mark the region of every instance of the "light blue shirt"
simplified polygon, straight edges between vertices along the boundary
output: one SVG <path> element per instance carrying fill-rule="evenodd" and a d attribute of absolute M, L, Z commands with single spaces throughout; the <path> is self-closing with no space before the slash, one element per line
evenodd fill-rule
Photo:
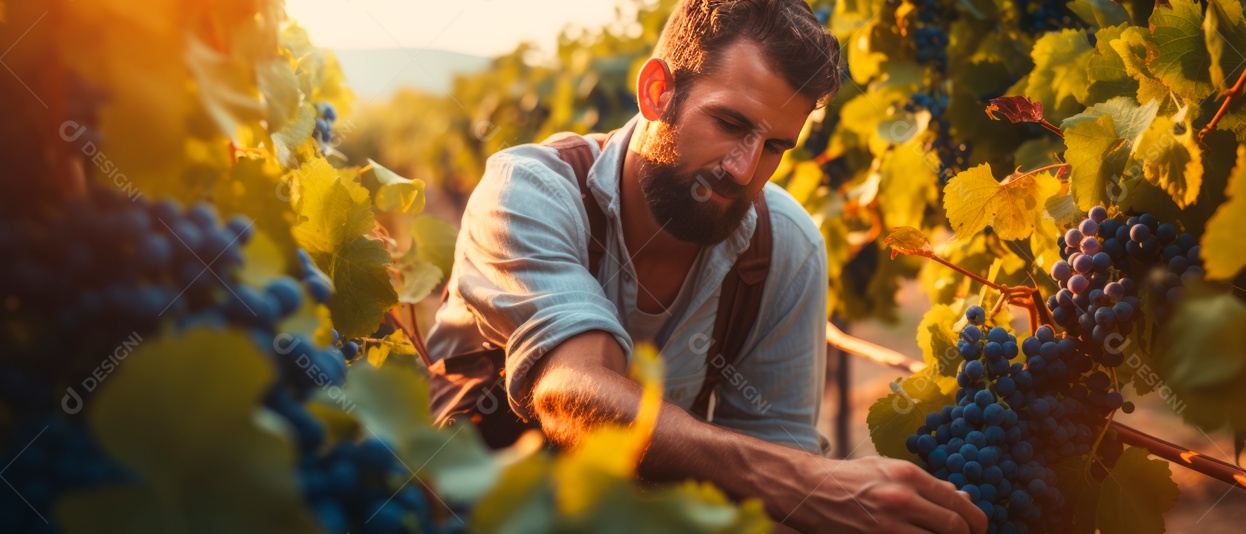
<path fill-rule="evenodd" d="M 674 303 L 662 317 L 637 310 L 638 283 L 622 237 L 620 214 L 620 173 L 628 136 L 639 120 L 635 118 L 600 150 L 590 141 L 596 160 L 588 175 L 588 187 L 607 217 L 605 252 L 598 273 L 589 272 L 589 222 L 573 171 L 552 148 L 530 143 L 510 148 L 493 155 L 463 214 L 447 301 L 439 309 L 427 341 L 434 358 L 480 349 L 484 341 L 507 349 L 506 387 L 512 409 L 528 418 L 518 401 L 531 368 L 542 356 L 572 336 L 595 329 L 612 334 L 630 359 L 635 343 L 653 342 L 666 361 L 665 401 L 689 410 L 707 374 L 706 350 L 712 335 L 722 280 L 740 254 L 747 248 L 758 217 L 751 207 L 739 228 L 721 243 L 703 248 Z M 802 207 L 783 188 L 768 183 L 763 190 L 771 213 L 774 249 L 758 319 L 734 365 L 715 364 L 714 371 L 724 373 L 713 402 L 712 423 L 756 438 L 818 452 L 823 444 L 816 427 L 825 381 L 828 264 L 822 234 Z"/>

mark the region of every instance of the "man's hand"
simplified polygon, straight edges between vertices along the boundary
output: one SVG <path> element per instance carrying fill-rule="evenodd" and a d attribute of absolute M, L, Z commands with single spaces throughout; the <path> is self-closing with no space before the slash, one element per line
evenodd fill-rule
<path fill-rule="evenodd" d="M 987 531 L 987 518 L 969 499 L 967 494 L 957 491 L 951 483 L 936 479 L 914 464 L 905 461 L 876 457 L 853 460 L 833 460 L 807 455 L 805 459 L 797 462 L 791 474 L 774 473 L 776 479 L 786 483 L 774 493 L 767 488 L 757 488 L 758 493 L 770 493 L 766 508 L 776 520 L 803 532 L 858 532 L 980 534 Z"/>
<path fill-rule="evenodd" d="M 949 482 L 939 481 L 912 463 L 877 457 L 855 460 L 834 460 L 733 432 L 704 422 L 676 406 L 664 402 L 660 410 L 651 445 L 639 467 L 641 477 L 649 480 L 679 482 L 690 479 L 713 482 L 734 499 L 761 498 L 770 517 L 803 532 L 933 532 L 941 534 L 984 534 L 988 525 L 984 514 Z M 531 387 L 527 399 L 549 438 L 563 447 L 574 447 L 583 436 L 601 424 L 631 422 L 642 397 L 642 387 L 625 377 L 627 363 L 621 348 L 610 334 L 593 330 L 570 338 L 544 356 L 529 373 Z"/>

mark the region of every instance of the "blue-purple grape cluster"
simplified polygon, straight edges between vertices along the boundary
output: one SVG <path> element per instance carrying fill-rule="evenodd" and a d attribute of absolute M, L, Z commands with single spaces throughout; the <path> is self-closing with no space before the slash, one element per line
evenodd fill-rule
<path fill-rule="evenodd" d="M 1184 285 L 1204 277 L 1197 238 L 1188 233 L 1180 232 L 1170 223 L 1159 223 L 1153 215 L 1145 214 L 1127 219 L 1124 223 L 1110 218 L 1105 207 L 1097 206 L 1090 210 L 1089 217 L 1057 239 L 1063 260 L 1052 266 L 1051 275 L 1061 289 L 1046 301 L 1055 322 L 1091 347 L 1102 347 L 1112 334 L 1130 335 L 1142 310 L 1138 281 L 1160 268 L 1164 271 L 1150 286 L 1151 300 L 1158 320 L 1164 320 L 1172 303 L 1178 299 Z M 1124 356 L 1117 351 L 1091 351 L 1096 354 L 1101 353 L 1101 363 L 1109 367 L 1120 366 Z"/>
<path fill-rule="evenodd" d="M 240 215 L 222 223 L 212 205 L 203 203 L 185 209 L 168 200 L 151 203 L 142 198 L 128 199 L 110 190 L 93 190 L 89 196 L 66 207 L 63 213 L 13 219 L 0 215 L 0 282 L 5 353 L 0 359 L 0 400 L 11 421 L 3 445 L 4 477 L 17 491 L 0 498 L 0 524 L 20 526 L 19 531 L 52 531 L 52 505 L 63 493 L 94 484 L 117 483 L 129 475 L 95 446 L 79 410 L 90 410 L 90 387 L 78 387 L 126 342 L 158 335 L 163 328 L 237 328 L 249 331 L 255 345 L 272 357 L 280 373 L 264 403 L 291 423 L 307 474 L 322 466 L 331 471 L 324 427 L 302 404 L 316 389 L 343 385 L 347 355 L 354 357 L 358 345 L 321 346 L 304 336 L 278 333 L 277 324 L 304 306 L 305 294 L 324 304 L 334 291 L 330 280 L 300 249 L 298 279 L 280 276 L 260 289 L 242 282 L 238 272 L 245 259 L 241 249 L 253 237 L 252 221 Z M 428 505 L 409 495 L 383 507 L 351 497 L 337 504 L 351 531 L 404 532 L 415 526 L 393 521 L 395 510 L 409 512 L 426 522 Z M 391 471 L 398 458 L 370 454 L 358 457 L 365 467 L 383 460 Z M 309 505 L 318 508 L 324 499 L 314 482 L 305 487 Z M 321 520 L 333 520 L 335 513 L 325 512 Z"/>
<path fill-rule="evenodd" d="M 1017 7 L 1020 17 L 1020 25 L 1022 30 L 1032 35 L 1052 31 L 1058 31 L 1064 28 L 1081 26 L 1079 18 L 1067 8 L 1065 4 L 1058 0 L 1018 0 Z"/>
<path fill-rule="evenodd" d="M 906 447 L 920 457 L 928 472 L 966 492 L 989 519 L 989 532 L 1058 532 L 1064 519 L 1061 512 L 1065 504 L 1053 466 L 1064 458 L 1089 453 L 1112 405 L 1103 394 L 1109 385 L 1102 371 L 1090 376 L 1096 387 L 1102 377 L 1105 390 L 1083 385 L 1082 375 L 1094 368 L 1091 359 L 1077 350 L 1077 345 L 1070 337 L 1058 336 L 1046 325 L 1018 346 L 1017 339 L 1002 327 L 986 328 L 984 310 L 974 305 L 966 314 L 967 324 L 961 331 L 958 350 L 965 361 L 957 374 L 956 404 L 927 415 L 925 424 L 907 439 Z M 1121 444 L 1107 437 L 1097 451 L 1110 466 L 1123 450 Z"/>
<path fill-rule="evenodd" d="M 332 145 L 333 137 L 333 128 L 337 118 L 337 111 L 331 103 L 323 102 L 316 105 L 318 116 L 315 122 L 315 127 L 313 135 L 321 147 L 322 152 L 327 152 Z"/>

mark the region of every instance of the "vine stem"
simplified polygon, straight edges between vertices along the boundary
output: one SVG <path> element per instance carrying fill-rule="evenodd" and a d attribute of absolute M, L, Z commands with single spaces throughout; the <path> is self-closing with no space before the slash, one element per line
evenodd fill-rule
<path fill-rule="evenodd" d="M 1233 100 L 1242 93 L 1244 87 L 1246 87 L 1246 70 L 1244 70 L 1233 87 L 1229 89 L 1221 106 L 1206 126 L 1199 132 L 1198 137 L 1200 142 L 1206 134 L 1214 128 L 1227 112 Z"/>
<path fill-rule="evenodd" d="M 1045 119 L 1041 119 L 1039 122 L 1040 125 L 1049 131 L 1050 131 L 1061 138 L 1065 138 L 1062 130 Z"/>
<path fill-rule="evenodd" d="M 1232 464 L 1216 459 L 1145 433 L 1116 421 L 1112 421 L 1107 427 L 1116 432 L 1123 443 L 1146 449 L 1155 455 L 1215 479 L 1231 484 L 1246 491 L 1246 471 Z M 828 344 L 845 352 L 857 355 L 891 368 L 914 374 L 925 369 L 928 365 L 922 361 L 917 361 L 897 352 L 851 336 L 843 332 L 829 322 L 826 331 Z"/>
<path fill-rule="evenodd" d="M 1155 455 L 1203 474 L 1230 484 L 1241 489 L 1246 489 L 1246 471 L 1232 464 L 1204 455 L 1192 450 L 1147 434 L 1118 422 L 1114 422 L 1109 426 L 1115 431 L 1122 442 L 1134 446 L 1145 448 Z"/>

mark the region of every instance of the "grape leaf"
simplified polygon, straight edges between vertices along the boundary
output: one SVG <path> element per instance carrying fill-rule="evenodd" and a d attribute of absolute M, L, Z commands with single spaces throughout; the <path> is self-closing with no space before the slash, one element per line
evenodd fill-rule
<path fill-rule="evenodd" d="M 437 266 L 444 276 L 448 276 L 452 271 L 454 260 L 454 254 L 458 231 L 455 227 L 439 218 L 429 215 L 422 215 L 413 219 L 410 226 L 413 243 L 412 247 L 419 259 Z"/>
<path fill-rule="evenodd" d="M 1148 450 L 1137 447 L 1130 447 L 1125 450 L 1102 483 L 1097 512 L 1097 526 L 1103 534 L 1135 534 L 1162 533 L 1164 529 L 1164 513 L 1174 506 L 1180 493 L 1176 483 L 1172 481 L 1169 463 L 1161 459 L 1150 459 Z"/>
<path fill-rule="evenodd" d="M 1182 97 L 1192 100 L 1201 100 L 1210 94 L 1215 88 L 1211 82 L 1211 59 L 1205 44 L 1202 8 L 1193 0 L 1171 0 L 1171 6 L 1158 5 L 1148 19 L 1152 28 L 1152 37 L 1155 47 L 1147 52 L 1147 66 L 1163 84 Z"/>
<path fill-rule="evenodd" d="M 928 239 L 921 231 L 914 228 L 905 226 L 893 228 L 891 233 L 885 240 L 885 244 L 891 247 L 891 258 L 894 259 L 898 254 L 915 255 L 925 257 L 931 257 L 934 253 Z"/>
<path fill-rule="evenodd" d="M 414 254 L 409 253 L 400 260 L 397 267 L 402 279 L 402 285 L 398 298 L 399 302 L 406 304 L 418 304 L 430 295 L 442 278 L 442 272 L 436 265 L 417 259 Z"/>
<path fill-rule="evenodd" d="M 425 476 L 421 471 L 426 469 L 442 497 L 452 502 L 472 502 L 491 488 L 497 479 L 499 468 L 496 458 L 487 451 L 470 426 L 441 430 L 430 428 L 432 421 L 428 405 L 429 389 L 419 370 L 412 366 L 388 365 L 378 368 L 368 363 L 358 362 L 350 367 L 344 393 L 354 407 L 354 413 L 368 434 L 384 438 L 393 443 L 397 454 L 408 467 L 418 470 L 412 475 Z"/>
<path fill-rule="evenodd" d="M 185 62 L 193 76 L 200 100 L 205 110 L 222 133 L 235 139 L 239 128 L 245 124 L 257 122 L 264 117 L 265 108 L 259 97 L 259 90 L 254 84 L 254 67 L 226 53 L 220 52 L 193 35 L 188 37 L 186 43 Z"/>
<path fill-rule="evenodd" d="M 1049 173 L 1014 173 L 1001 183 L 994 179 L 989 164 L 982 164 L 962 172 L 949 181 L 945 189 L 944 204 L 951 225 L 958 239 L 969 237 L 990 225 L 1003 240 L 1027 239 L 1033 231 L 1036 218 L 1048 198 L 1059 190 L 1059 183 Z"/>
<path fill-rule="evenodd" d="M 934 367 L 929 367 L 905 379 L 888 395 L 878 400 L 868 409 L 867 422 L 871 438 L 880 455 L 917 462 L 919 458 L 905 448 L 906 439 L 925 423 L 926 415 L 937 412 L 947 405 L 955 405 L 954 393 L 957 388 L 955 377 L 940 376 Z"/>
<path fill-rule="evenodd" d="M 1059 531 L 1068 534 L 1096 534 L 1096 528 L 1099 498 L 1103 482 L 1095 480 L 1090 473 L 1091 462 L 1098 461 L 1088 454 L 1065 458 L 1052 467 L 1056 475 L 1058 486 L 1065 499 L 1065 506 L 1073 508 L 1073 513 L 1061 510 L 1066 519 L 1065 524 L 1061 525 Z"/>
<path fill-rule="evenodd" d="M 288 168 L 296 168 L 298 161 L 298 148 L 310 139 L 315 129 L 315 122 L 317 115 L 316 109 L 310 104 L 304 103 L 300 108 L 296 117 L 290 121 L 280 130 L 272 135 L 274 153 L 279 161 Z"/>
<path fill-rule="evenodd" d="M 939 376 L 955 378 L 962 358 L 957 347 L 959 332 L 953 327 L 961 318 L 961 314 L 948 305 L 936 304 L 927 311 L 918 327 L 917 341 L 927 365 L 936 368 Z"/>
<path fill-rule="evenodd" d="M 1136 97 L 1139 89 L 1139 83 L 1126 68 L 1120 53 L 1112 47 L 1112 42 L 1119 39 L 1124 31 L 1129 27 L 1128 23 L 1115 26 L 1105 26 L 1096 32 L 1095 53 L 1088 58 L 1087 71 L 1091 83 L 1088 89 L 1088 102 L 1103 102 L 1118 96 Z"/>
<path fill-rule="evenodd" d="M 985 113 L 994 120 L 1001 120 L 994 114 L 998 113 L 1008 120 L 1013 123 L 1033 123 L 1043 121 L 1043 102 L 1035 102 L 1024 96 L 1005 96 L 991 99 Z"/>
<path fill-rule="evenodd" d="M 1095 50 L 1090 46 L 1085 30 L 1065 29 L 1059 32 L 1047 33 L 1037 40 L 1031 53 L 1034 63 L 1034 68 L 1029 77 L 1024 94 L 1042 102 L 1049 121 L 1054 123 L 1076 112 L 1087 99 L 1090 82 L 1085 66 Z"/>
<path fill-rule="evenodd" d="M 1104 28 L 1128 23 L 1130 18 L 1128 13 L 1124 7 L 1109 0 L 1075 0 L 1066 4 L 1071 10 L 1088 23 Z"/>
<path fill-rule="evenodd" d="M 1227 280 L 1236 276 L 1246 265 L 1246 251 L 1242 250 L 1239 232 L 1246 227 L 1246 146 L 1239 146 L 1237 150 L 1237 163 L 1230 178 L 1225 194 L 1227 201 L 1220 205 L 1206 226 L 1201 242 L 1201 256 L 1208 279 Z"/>
<path fill-rule="evenodd" d="M 1095 120 L 1103 116 L 1112 116 L 1115 134 L 1119 137 L 1125 139 L 1130 147 L 1136 146 L 1156 118 L 1159 107 L 1158 102 L 1152 101 L 1140 107 L 1132 97 L 1123 96 L 1113 98 L 1105 102 L 1094 105 L 1083 112 L 1065 119 L 1061 124 L 1061 128 L 1065 130 L 1078 123 Z"/>
<path fill-rule="evenodd" d="M 266 106 L 266 126 L 270 133 L 278 132 L 288 123 L 298 117 L 301 95 L 294 69 L 295 63 L 288 50 L 280 49 L 278 57 L 263 62 L 257 65 L 257 84 Z"/>
<path fill-rule="evenodd" d="M 1085 212 L 1097 205 L 1106 205 L 1113 181 L 1119 181 L 1126 162 L 1125 156 L 1128 152 L 1124 147 L 1126 141 L 1118 137 L 1115 131 L 1113 117 L 1103 116 L 1095 120 L 1082 122 L 1075 124 L 1065 131 L 1065 142 L 1068 148 L 1065 154 L 1066 159 L 1072 168 L 1069 181 L 1074 199 L 1078 208 Z"/>
<path fill-rule="evenodd" d="M 413 180 L 405 178 L 369 159 L 369 164 L 362 173 L 363 184 L 372 192 L 377 208 L 385 212 L 396 212 L 416 214 L 422 211 L 425 207 L 424 184 L 423 180 Z"/>
<path fill-rule="evenodd" d="M 271 386 L 276 371 L 271 361 L 259 353 L 246 332 L 198 329 L 177 336 L 167 334 L 143 342 L 92 398 L 87 421 L 105 451 L 141 478 L 142 484 L 96 488 L 67 495 L 59 501 L 56 511 L 58 525 L 72 532 L 152 531 L 157 532 L 267 532 L 287 530 L 313 531 L 315 527 L 295 480 L 295 448 L 290 440 L 256 425 L 262 397 Z"/>
<path fill-rule="evenodd" d="M 1154 120 L 1133 150 L 1132 156 L 1142 164 L 1145 178 L 1152 184 L 1165 190 L 1182 209 L 1195 203 L 1198 197 L 1203 177 L 1202 150 L 1196 139 L 1193 125 L 1183 119 L 1184 112 L 1172 117 L 1160 117 Z"/>
<path fill-rule="evenodd" d="M 356 183 L 343 181 L 335 170 L 322 160 L 314 160 L 299 170 L 299 193 L 295 204 L 300 220 L 294 228 L 294 236 L 320 269 L 332 279 L 335 290 L 328 303 L 336 328 L 344 338 L 364 337 L 375 331 L 386 311 L 397 304 L 397 294 L 391 283 L 387 267 L 393 262 L 382 242 L 367 236 L 375 224 L 368 192 Z"/>
<path fill-rule="evenodd" d="M 402 330 L 396 330 L 392 333 L 381 339 L 379 344 L 369 343 L 366 356 L 368 363 L 375 367 L 380 367 L 388 361 L 390 356 L 402 357 L 393 361 L 403 364 L 409 364 L 420 361 L 416 356 L 416 350 L 413 344 L 407 340 Z"/>
<path fill-rule="evenodd" d="M 470 522 L 472 532 L 494 532 L 508 534 L 536 534 L 556 531 L 555 525 L 558 520 L 555 507 L 551 475 L 553 461 L 548 454 L 536 454 L 523 459 L 505 469 L 495 486 L 476 503 Z"/>
<path fill-rule="evenodd" d="M 1120 33 L 1119 38 L 1114 40 L 1110 43 L 1111 48 L 1116 52 L 1128 74 L 1138 82 L 1137 98 L 1138 102 L 1148 102 L 1154 100 L 1161 101 L 1161 109 L 1165 108 L 1165 103 L 1171 100 L 1169 88 L 1164 85 L 1148 67 L 1147 58 L 1156 56 L 1159 52 L 1150 34 L 1143 28 L 1131 26 Z"/>
<path fill-rule="evenodd" d="M 1175 388 L 1186 390 L 1210 389 L 1232 383 L 1246 366 L 1246 304 L 1231 294 L 1196 294 L 1194 288 L 1187 288 L 1187 294 L 1181 301 L 1165 327 L 1161 343 L 1163 374 L 1166 381 Z"/>
<path fill-rule="evenodd" d="M 1226 87 L 1226 82 L 1233 79 L 1236 70 L 1246 63 L 1246 58 L 1241 51 L 1246 44 L 1246 18 L 1244 18 L 1242 5 L 1238 1 L 1218 0 L 1211 0 L 1205 12 L 1203 28 L 1211 64 L 1210 73 L 1210 80 L 1213 85 L 1222 88 Z"/>

